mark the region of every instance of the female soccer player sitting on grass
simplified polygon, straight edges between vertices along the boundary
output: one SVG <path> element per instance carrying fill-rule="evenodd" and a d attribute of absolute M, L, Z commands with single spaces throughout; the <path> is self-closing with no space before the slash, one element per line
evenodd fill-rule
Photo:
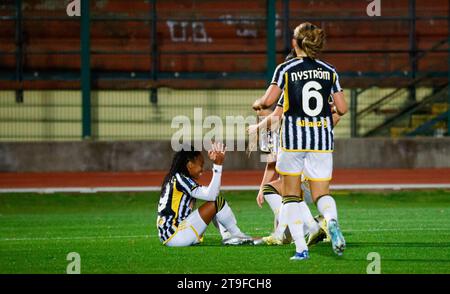
<path fill-rule="evenodd" d="M 190 147 L 186 147 L 175 154 L 170 171 L 166 176 L 163 182 L 158 208 L 157 226 L 160 240 L 165 246 L 188 246 L 200 243 L 207 227 L 214 217 L 232 236 L 221 242 L 226 245 L 237 245 L 247 243 L 253 243 L 253 239 L 241 232 L 237 225 L 236 219 L 231 209 L 224 198 L 219 195 L 221 180 L 222 166 L 225 156 L 225 146 L 220 143 L 214 143 L 207 156 L 213 161 L 213 177 L 208 187 L 201 186 L 196 182 L 203 173 L 204 157 L 199 151 L 195 151 Z M 197 209 L 192 212 L 196 199 L 207 201 Z"/>

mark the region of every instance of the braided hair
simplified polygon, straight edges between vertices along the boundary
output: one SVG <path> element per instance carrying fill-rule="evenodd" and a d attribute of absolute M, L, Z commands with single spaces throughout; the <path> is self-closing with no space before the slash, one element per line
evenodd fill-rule
<path fill-rule="evenodd" d="M 167 184 L 176 173 L 179 173 L 188 177 L 190 177 L 189 172 L 187 169 L 187 163 L 190 161 L 194 161 L 196 157 L 197 157 L 202 153 L 199 151 L 194 151 L 193 147 L 188 147 L 184 146 L 180 151 L 176 152 L 173 158 L 172 163 L 170 169 L 168 173 L 165 177 L 162 184 L 162 189 Z"/>

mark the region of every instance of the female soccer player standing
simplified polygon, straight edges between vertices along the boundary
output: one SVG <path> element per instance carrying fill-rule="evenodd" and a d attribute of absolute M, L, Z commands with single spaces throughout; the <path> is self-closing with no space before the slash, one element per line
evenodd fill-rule
<path fill-rule="evenodd" d="M 337 72 L 333 66 L 318 59 L 317 56 L 323 48 L 325 40 L 325 34 L 323 30 L 309 23 L 303 23 L 294 29 L 292 45 L 296 52 L 297 57 L 281 64 L 276 68 L 271 84 L 260 101 L 261 107 L 269 107 L 284 93 L 283 116 L 280 138 L 281 149 L 278 155 L 276 170 L 282 177 L 283 208 L 280 214 L 280 222 L 287 224 L 296 245 L 296 253 L 291 259 L 305 259 L 309 258 L 308 248 L 303 237 L 303 232 L 300 184 L 302 172 L 309 181 L 313 200 L 316 202 L 318 210 L 325 217 L 327 224 L 327 229 L 330 235 L 334 252 L 341 256 L 345 247 L 345 241 L 338 225 L 336 204 L 329 191 L 329 185 L 332 175 L 332 154 L 334 146 L 333 136 L 332 112 L 329 106 L 328 99 L 331 93 L 333 97 L 336 112 L 341 116 L 347 112 L 347 107 Z"/>

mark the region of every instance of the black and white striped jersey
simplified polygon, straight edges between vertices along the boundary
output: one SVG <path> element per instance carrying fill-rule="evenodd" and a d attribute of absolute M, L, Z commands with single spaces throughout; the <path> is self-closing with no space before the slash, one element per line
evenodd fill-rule
<path fill-rule="evenodd" d="M 306 58 L 296 58 L 280 64 L 276 69 L 271 83 L 279 86 L 283 91 L 283 95 L 277 105 L 282 105 L 284 114 L 281 129 L 280 139 L 282 149 L 288 151 L 323 152 L 333 152 L 334 146 L 333 123 L 331 109 L 329 105 L 332 94 L 337 92 L 342 91 L 339 81 L 339 77 L 334 67 L 327 63 L 320 60 Z"/>
<path fill-rule="evenodd" d="M 195 200 L 191 195 L 193 190 L 199 186 L 194 180 L 179 173 L 176 173 L 162 189 L 159 202 L 158 209 L 157 227 L 158 229 L 159 237 L 162 242 L 166 242 L 175 232 L 178 226 L 184 219 L 188 217 L 192 210 Z"/>

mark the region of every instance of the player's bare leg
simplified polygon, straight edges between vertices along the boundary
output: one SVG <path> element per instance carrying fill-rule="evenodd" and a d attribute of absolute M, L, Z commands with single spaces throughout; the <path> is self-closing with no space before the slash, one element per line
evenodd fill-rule
<path fill-rule="evenodd" d="M 211 201 L 207 202 L 206 202 L 199 207 L 198 209 L 200 216 L 205 223 L 208 224 L 210 223 L 216 214 L 216 212 L 215 203 Z"/>

